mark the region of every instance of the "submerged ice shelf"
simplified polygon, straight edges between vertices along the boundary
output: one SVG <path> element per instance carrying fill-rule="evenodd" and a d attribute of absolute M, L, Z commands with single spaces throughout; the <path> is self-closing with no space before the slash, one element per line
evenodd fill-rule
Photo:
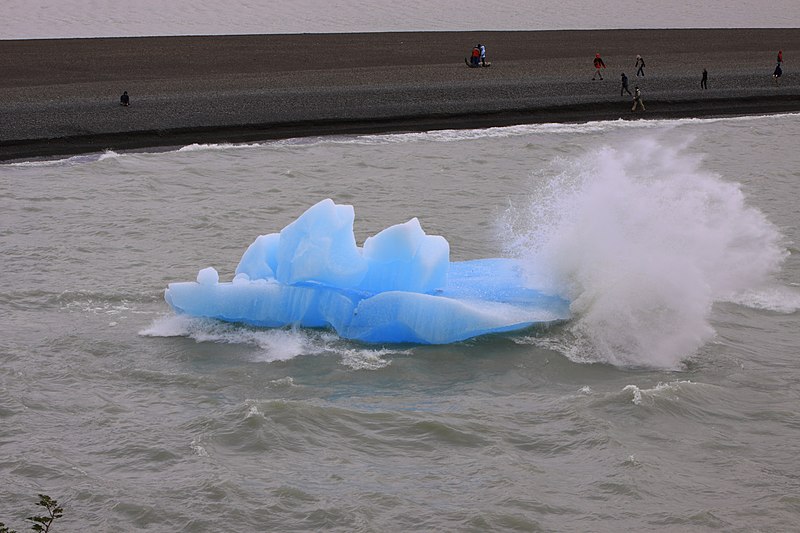
<path fill-rule="evenodd" d="M 443 237 L 426 235 L 416 218 L 386 229 L 357 246 L 353 231 L 354 211 L 352 206 L 336 204 L 328 198 L 313 206 L 279 233 L 259 236 L 243 254 L 232 282 L 220 282 L 218 272 L 212 268 L 201 269 L 195 282 L 170 283 L 165 292 L 165 299 L 176 312 L 198 317 L 206 317 L 264 327 L 296 326 L 334 329 L 341 337 L 372 343 L 401 343 L 446 344 L 485 334 L 518 330 L 537 324 L 563 320 L 569 318 L 569 302 L 525 286 L 521 265 L 515 259 L 497 258 L 457 262 L 449 262 L 449 244 Z"/>

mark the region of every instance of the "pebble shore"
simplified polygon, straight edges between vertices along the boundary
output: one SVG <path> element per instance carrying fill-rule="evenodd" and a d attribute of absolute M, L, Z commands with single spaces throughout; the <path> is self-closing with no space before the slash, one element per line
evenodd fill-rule
<path fill-rule="evenodd" d="M 800 111 L 800 29 L 712 29 L 706 30 L 619 30 L 503 32 L 441 32 L 115 38 L 0 41 L 0 160 L 46 157 L 106 150 L 152 149 L 198 143 L 243 142 L 303 136 L 491 127 L 527 123 L 746 115 Z M 620 96 L 620 73 L 628 75 L 631 92 L 638 83 L 648 111 L 631 114 L 631 96 Z M 463 60 L 478 42 L 485 44 L 490 68 L 468 68 Z M 594 53 L 601 53 L 606 65 L 603 81 L 592 81 Z M 784 53 L 784 74 L 777 86 L 771 77 L 779 48 Z M 645 77 L 637 77 L 634 66 L 636 53 L 646 60 Z M 130 94 L 131 106 L 121 107 L 118 100 L 124 90 Z M 708 91 L 699 88 L 703 68 L 708 70 Z"/>

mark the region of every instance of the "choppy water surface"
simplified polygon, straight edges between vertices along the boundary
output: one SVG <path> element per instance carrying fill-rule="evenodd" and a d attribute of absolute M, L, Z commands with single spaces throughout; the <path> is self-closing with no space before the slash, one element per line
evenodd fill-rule
<path fill-rule="evenodd" d="M 60 500 L 66 512 L 55 531 L 627 531 L 786 531 L 800 521 L 800 418 L 798 414 L 800 271 L 798 257 L 800 153 L 789 148 L 800 133 L 800 118 L 794 115 L 721 120 L 547 125 L 463 132 L 295 140 L 245 146 L 194 146 L 166 153 L 108 154 L 0 166 L 0 245 L 4 254 L 0 298 L 0 520 L 20 530 L 40 491 Z M 427 232 L 448 237 L 454 260 L 514 254 L 527 260 L 531 282 L 571 297 L 575 318 L 557 328 L 483 338 L 448 346 L 372 346 L 343 341 L 326 331 L 265 330 L 174 317 L 162 299 L 167 282 L 194 279 L 199 269 L 212 265 L 228 280 L 242 253 L 257 235 L 278 230 L 325 196 L 355 206 L 357 240 L 416 215 Z"/>

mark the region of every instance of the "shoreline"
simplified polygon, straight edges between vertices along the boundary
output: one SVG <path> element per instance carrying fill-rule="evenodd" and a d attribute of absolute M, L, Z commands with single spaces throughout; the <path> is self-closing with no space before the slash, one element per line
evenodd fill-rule
<path fill-rule="evenodd" d="M 306 136 L 414 132 L 442 129 L 464 129 L 551 122 L 578 123 L 605 120 L 697 118 L 800 112 L 800 75 L 787 66 L 778 87 L 771 78 L 776 50 L 782 49 L 787 62 L 800 58 L 800 29 L 739 29 L 735 30 L 577 30 L 521 32 L 406 32 L 390 33 L 108 38 L 0 41 L 0 69 L 7 74 L 0 82 L 0 161 L 51 157 L 101 151 L 154 149 L 199 143 L 250 142 Z M 632 114 L 630 96 L 620 97 L 619 75 L 627 70 L 631 91 L 639 83 L 648 111 Z M 485 42 L 492 68 L 468 69 L 462 60 L 476 42 Z M 600 51 L 608 67 L 603 81 L 591 81 L 594 51 Z M 638 52 L 647 60 L 646 77 L 636 77 L 632 59 Z M 709 69 L 709 91 L 699 90 L 700 72 Z M 131 94 L 131 107 L 117 105 L 123 89 Z"/>
<path fill-rule="evenodd" d="M 530 124 L 563 123 L 582 123 L 617 120 L 649 120 L 694 118 L 703 119 L 795 113 L 800 113 L 800 105 L 793 99 L 777 97 L 765 102 L 753 99 L 722 99 L 716 102 L 683 102 L 678 105 L 670 104 L 669 111 L 639 113 L 633 116 L 621 115 L 616 106 L 591 104 L 565 107 L 543 108 L 531 111 L 513 111 L 479 115 L 432 116 L 375 120 L 327 121 L 313 121 L 277 124 L 252 124 L 233 126 L 216 126 L 166 130 L 150 130 L 82 135 L 46 139 L 14 140 L 0 142 L 0 162 L 9 162 L 55 158 L 108 151 L 125 152 L 155 152 L 196 144 L 237 144 L 319 136 L 415 133 L 442 130 L 479 129 Z M 662 106 L 664 102 L 645 102 L 650 106 Z"/>

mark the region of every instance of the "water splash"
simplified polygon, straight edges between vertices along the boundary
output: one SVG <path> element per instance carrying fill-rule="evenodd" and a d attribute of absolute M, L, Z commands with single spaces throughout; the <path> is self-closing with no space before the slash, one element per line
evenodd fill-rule
<path fill-rule="evenodd" d="M 786 255 L 778 229 L 758 210 L 748 206 L 739 186 L 701 168 L 701 159 L 688 153 L 685 145 L 673 146 L 653 135 L 619 147 L 605 147 L 571 161 L 557 161 L 553 175 L 544 181 L 527 204 L 510 208 L 502 221 L 508 253 L 524 259 L 532 286 L 545 287 L 570 298 L 575 319 L 567 329 L 564 353 L 573 360 L 629 366 L 676 368 L 715 334 L 708 320 L 712 304 L 771 282 Z"/>
<path fill-rule="evenodd" d="M 196 318 L 182 315 L 159 317 L 147 328 L 138 333 L 143 336 L 158 337 L 175 337 L 179 336 L 192 338 L 197 342 L 204 342 L 247 345 L 254 347 L 252 355 L 253 360 L 265 362 L 284 361 L 303 355 L 322 355 L 331 353 L 330 345 L 339 339 L 329 332 L 312 332 L 294 329 L 256 329 L 236 324 L 221 322 L 212 319 Z"/>
<path fill-rule="evenodd" d="M 191 317 L 184 315 L 171 315 L 157 318 L 146 328 L 140 331 L 139 335 L 151 337 L 187 337 L 199 342 L 246 345 L 254 348 L 251 358 L 255 361 L 264 362 L 287 361 L 299 356 L 313 356 L 336 355 L 341 358 L 341 364 L 354 370 L 378 370 L 391 364 L 391 357 L 395 355 L 408 355 L 410 350 L 399 351 L 382 348 L 362 347 L 343 340 L 335 333 L 325 330 L 313 330 L 300 328 L 278 329 L 261 329 L 204 318 Z M 280 386 L 294 386 L 290 377 L 288 382 L 275 382 Z"/>

